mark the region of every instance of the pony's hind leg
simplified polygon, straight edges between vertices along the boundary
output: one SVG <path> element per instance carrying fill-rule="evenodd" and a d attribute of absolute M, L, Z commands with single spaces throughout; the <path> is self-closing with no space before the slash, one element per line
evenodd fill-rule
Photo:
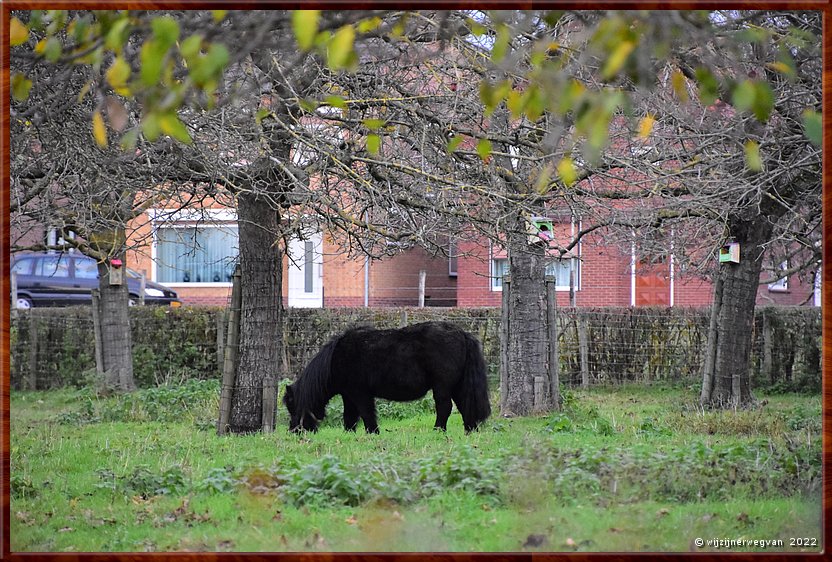
<path fill-rule="evenodd" d="M 439 430 L 446 431 L 447 421 L 450 415 L 452 406 L 451 401 L 451 396 L 435 388 L 433 391 L 436 413 L 436 419 L 434 428 Z"/>
<path fill-rule="evenodd" d="M 365 430 L 368 433 L 378 434 L 379 430 L 377 422 L 376 412 L 374 398 L 371 396 L 361 396 L 359 397 L 354 397 L 354 403 L 358 413 L 364 422 Z"/>
<path fill-rule="evenodd" d="M 357 406 L 351 400 L 342 395 L 343 399 L 344 411 L 343 418 L 345 430 L 355 432 L 359 418 L 359 412 Z"/>

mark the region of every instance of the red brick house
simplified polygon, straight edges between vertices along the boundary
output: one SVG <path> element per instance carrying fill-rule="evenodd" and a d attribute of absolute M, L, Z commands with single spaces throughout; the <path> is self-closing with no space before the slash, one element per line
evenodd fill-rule
<path fill-rule="evenodd" d="M 711 304 L 713 287 L 710 282 L 679 267 L 671 253 L 649 263 L 633 249 L 629 251 L 605 244 L 603 234 L 591 233 L 583 238 L 569 257 L 562 259 L 554 259 L 547 272 L 556 278 L 557 303 L 561 306 L 570 306 L 570 277 L 573 281 L 575 305 L 587 307 L 608 306 L 707 306 Z M 506 251 L 495 244 L 484 241 L 459 243 L 457 290 L 457 307 L 500 306 L 502 295 L 502 275 L 508 273 L 508 263 Z M 761 284 L 758 290 L 757 304 L 762 305 L 820 305 L 820 284 L 806 284 L 795 275 L 774 284 Z M 572 238 L 577 227 L 574 221 L 553 219 L 554 234 L 563 244 Z"/>

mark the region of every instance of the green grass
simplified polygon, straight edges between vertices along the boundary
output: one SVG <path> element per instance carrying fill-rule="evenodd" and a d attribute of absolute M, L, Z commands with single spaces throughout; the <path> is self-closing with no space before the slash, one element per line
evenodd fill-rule
<path fill-rule="evenodd" d="M 289 435 L 282 409 L 275 434 L 217 437 L 213 430 L 218 393 L 216 384 L 193 381 L 181 387 L 147 389 L 129 396 L 102 398 L 87 390 L 13 393 L 11 408 L 11 538 L 13 551 L 165 551 L 169 550 L 246 551 L 667 551 L 718 550 L 694 545 L 694 538 L 785 539 L 784 546 L 772 550 L 794 551 L 788 537 L 820 537 L 821 397 L 797 394 L 761 396 L 766 405 L 740 412 L 703 412 L 696 407 L 695 389 L 632 386 L 566 391 L 563 413 L 511 420 L 494 416 L 476 433 L 464 436 L 460 415 L 452 414 L 446 435 L 433 430 L 432 400 L 379 405 L 381 434 L 345 433 L 339 426 L 339 404 L 331 404 L 326 423 L 317 434 Z"/>

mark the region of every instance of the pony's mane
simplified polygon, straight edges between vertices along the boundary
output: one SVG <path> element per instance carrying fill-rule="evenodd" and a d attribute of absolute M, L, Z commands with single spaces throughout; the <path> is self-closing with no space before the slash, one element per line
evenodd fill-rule
<path fill-rule="evenodd" d="M 330 377 L 330 364 L 332 355 L 337 344 L 342 336 L 339 335 L 331 339 L 313 358 L 298 378 L 295 387 L 295 401 L 299 411 L 307 410 L 312 411 L 321 407 L 329 395 Z"/>

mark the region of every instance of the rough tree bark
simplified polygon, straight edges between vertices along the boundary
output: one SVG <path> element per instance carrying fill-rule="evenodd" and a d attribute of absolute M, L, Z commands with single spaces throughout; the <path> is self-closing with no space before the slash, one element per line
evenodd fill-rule
<path fill-rule="evenodd" d="M 262 390 L 264 385 L 275 385 L 280 362 L 280 350 L 282 346 L 282 252 L 280 246 L 280 212 L 265 197 L 246 192 L 238 197 L 238 213 L 242 298 L 239 359 L 229 426 L 231 433 L 250 433 L 262 429 Z"/>
<path fill-rule="evenodd" d="M 529 245 L 526 232 L 526 217 L 515 211 L 509 230 L 508 239 L 511 280 L 508 299 L 510 332 L 508 338 L 507 370 L 501 376 L 506 378 L 506 384 L 500 386 L 507 389 L 508 394 L 503 404 L 502 416 L 527 416 L 534 411 L 534 385 L 536 377 L 547 378 L 546 360 L 548 351 L 547 342 L 545 276 L 545 254 L 543 245 Z M 546 399 L 540 403 L 547 404 Z"/>
<path fill-rule="evenodd" d="M 132 338 L 128 312 L 129 295 L 125 269 L 126 260 L 123 252 L 110 259 L 121 259 L 123 282 L 119 285 L 110 285 L 110 263 L 102 262 L 98 263 L 99 282 L 98 317 L 101 324 L 101 346 L 100 355 L 103 365 L 104 383 L 107 389 L 125 392 L 135 390 L 132 359 Z"/>
<path fill-rule="evenodd" d="M 744 407 L 753 403 L 750 382 L 750 360 L 752 343 L 754 314 L 758 287 L 763 264 L 764 243 L 770 239 L 772 227 L 768 217 L 758 217 L 755 221 L 737 222 L 730 228 L 734 240 L 740 244 L 740 264 L 727 263 L 720 266 L 709 328 L 709 347 L 714 353 L 712 361 L 706 361 L 700 402 L 704 405 L 722 408 Z"/>

